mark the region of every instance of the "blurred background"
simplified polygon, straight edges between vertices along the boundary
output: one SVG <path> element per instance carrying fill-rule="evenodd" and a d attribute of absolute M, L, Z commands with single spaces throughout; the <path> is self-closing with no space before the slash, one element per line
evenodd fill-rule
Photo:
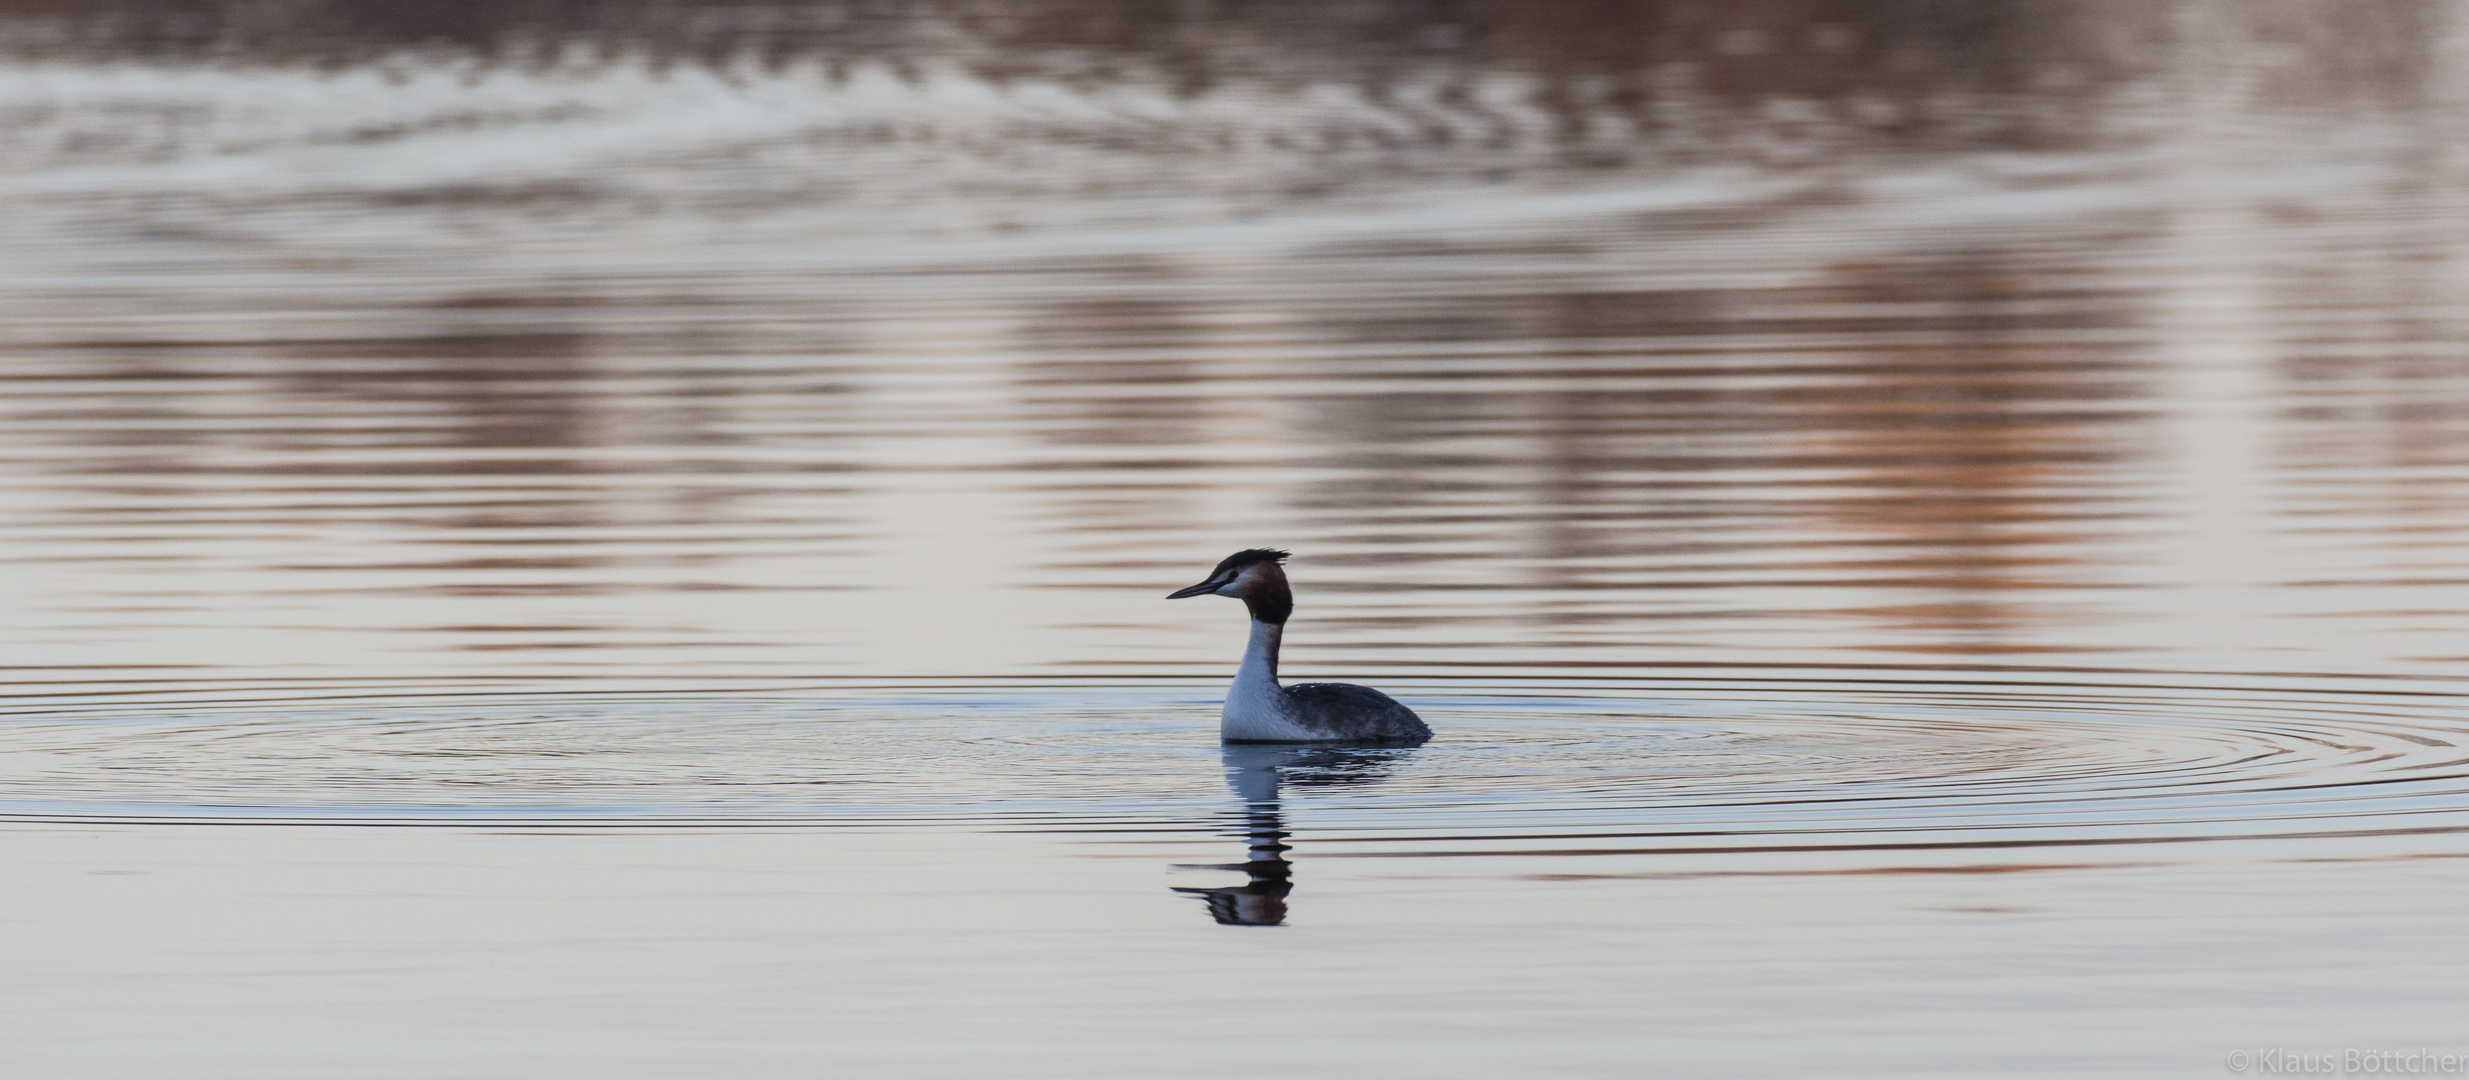
<path fill-rule="evenodd" d="M 2469 655 L 2469 202 L 2469 4 L 2445 0 L 1427 0 L 954 0 L 950 2 L 0 0 L 0 661 L 42 686 L 210 681 L 795 679 L 823 675 L 1185 675 L 1223 672 L 1240 647 L 1234 606 L 1161 600 L 1235 547 L 1290 546 L 1302 603 L 1287 662 L 1293 675 L 1620 673 L 1766 664 L 2438 674 Z"/>

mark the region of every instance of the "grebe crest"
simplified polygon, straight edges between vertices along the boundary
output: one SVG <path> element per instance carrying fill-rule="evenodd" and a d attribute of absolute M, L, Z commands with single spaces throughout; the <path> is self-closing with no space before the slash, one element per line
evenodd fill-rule
<path fill-rule="evenodd" d="M 1221 712 L 1221 735 L 1226 742 L 1419 742 L 1432 736 L 1429 727 L 1408 708 L 1375 689 L 1342 683 L 1278 684 L 1276 670 L 1283 629 L 1293 610 L 1292 592 L 1281 564 L 1290 553 L 1271 549 L 1246 549 L 1223 559 L 1205 581 L 1169 594 L 1169 600 L 1211 594 L 1243 599 L 1252 617 L 1250 641 Z"/>

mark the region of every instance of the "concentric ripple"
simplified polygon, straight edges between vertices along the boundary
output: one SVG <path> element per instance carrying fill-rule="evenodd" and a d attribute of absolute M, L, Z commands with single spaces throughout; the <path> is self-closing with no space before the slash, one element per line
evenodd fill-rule
<path fill-rule="evenodd" d="M 1214 687 L 1197 685 L 828 687 L 790 693 L 456 694 L 313 700 L 146 701 L 21 707 L 0 718 L 0 818 L 55 821 L 1016 827 L 1123 830 L 1219 822 L 1238 798 L 1226 783 L 1276 774 L 1282 808 L 1295 828 L 1402 854 L 1972 848 L 2276 838 L 2438 837 L 2469 831 L 2469 701 L 2440 686 L 2308 678 L 2303 692 L 2248 679 L 2236 686 L 1861 680 L 1817 678 L 1495 683 L 1431 680 L 1395 687 L 1444 734 L 1419 749 L 1225 752 L 1214 742 Z"/>

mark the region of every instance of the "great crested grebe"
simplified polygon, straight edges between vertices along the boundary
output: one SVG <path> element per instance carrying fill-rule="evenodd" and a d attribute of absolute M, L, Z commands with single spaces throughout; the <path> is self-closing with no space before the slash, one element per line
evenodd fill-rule
<path fill-rule="evenodd" d="M 1420 741 L 1431 737 L 1431 729 L 1408 708 L 1377 690 L 1349 684 L 1312 683 L 1281 687 L 1275 676 L 1283 628 L 1293 609 L 1292 593 L 1280 564 L 1289 552 L 1249 548 L 1221 561 L 1206 581 L 1168 594 L 1170 600 L 1212 593 L 1244 600 L 1252 617 L 1249 645 L 1222 708 L 1221 735 L 1226 742 Z"/>

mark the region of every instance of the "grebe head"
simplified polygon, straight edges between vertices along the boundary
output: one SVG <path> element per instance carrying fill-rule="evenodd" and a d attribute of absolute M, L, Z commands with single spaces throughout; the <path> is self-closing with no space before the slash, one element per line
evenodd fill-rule
<path fill-rule="evenodd" d="M 1221 561 L 1205 581 L 1169 594 L 1169 600 L 1211 594 L 1244 599 L 1256 618 L 1273 623 L 1283 623 L 1292 610 L 1291 592 L 1280 564 L 1289 552 L 1269 549 L 1246 549 Z"/>

